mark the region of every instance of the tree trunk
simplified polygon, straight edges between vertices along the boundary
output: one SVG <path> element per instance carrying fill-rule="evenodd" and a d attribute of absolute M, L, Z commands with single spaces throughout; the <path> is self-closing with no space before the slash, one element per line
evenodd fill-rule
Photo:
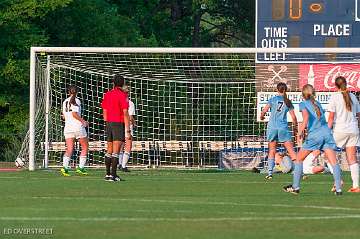
<path fill-rule="evenodd" d="M 198 10 L 194 16 L 194 24 L 192 40 L 192 46 L 195 47 L 199 47 L 200 45 L 200 25 L 202 16 L 204 12 L 201 10 Z"/>

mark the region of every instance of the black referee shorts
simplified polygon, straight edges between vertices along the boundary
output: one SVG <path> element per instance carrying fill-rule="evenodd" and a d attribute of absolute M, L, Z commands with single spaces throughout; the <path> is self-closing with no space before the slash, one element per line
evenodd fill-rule
<path fill-rule="evenodd" d="M 124 123 L 116 122 L 107 122 L 106 125 L 106 132 L 107 142 L 120 141 L 126 142 L 125 141 L 125 127 Z"/>

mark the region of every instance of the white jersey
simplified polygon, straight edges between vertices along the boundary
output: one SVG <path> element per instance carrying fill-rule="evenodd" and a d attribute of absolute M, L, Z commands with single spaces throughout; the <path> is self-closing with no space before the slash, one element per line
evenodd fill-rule
<path fill-rule="evenodd" d="M 343 97 L 342 93 L 340 92 L 336 92 L 335 94 L 331 96 L 328 107 L 328 111 L 333 112 L 335 113 L 334 124 L 333 128 L 334 132 L 339 132 L 353 134 L 357 134 L 359 133 L 358 122 L 356 115 L 356 114 L 360 112 L 360 106 L 359 102 L 354 94 L 350 93 L 349 92 L 352 102 L 352 110 L 351 112 L 347 111 Z"/>
<path fill-rule="evenodd" d="M 135 107 L 134 103 L 130 100 L 129 99 L 129 103 L 128 112 L 130 116 L 132 116 L 136 115 L 135 111 Z M 132 137 L 134 134 L 133 135 L 134 131 L 133 129 L 134 127 L 133 125 L 130 121 L 130 129 Z"/>
<path fill-rule="evenodd" d="M 65 124 L 64 133 L 74 132 L 78 132 L 82 130 L 83 126 L 81 122 L 73 117 L 72 113 L 75 112 L 80 116 L 81 116 L 81 103 L 79 99 L 77 98 L 75 98 L 76 104 L 78 105 L 74 105 L 70 104 L 70 97 L 63 102 L 63 105 L 62 112 L 65 119 Z"/>
<path fill-rule="evenodd" d="M 130 116 L 132 116 L 136 115 L 135 111 L 135 107 L 134 103 L 130 100 L 129 101 L 129 105 L 128 112 Z"/>

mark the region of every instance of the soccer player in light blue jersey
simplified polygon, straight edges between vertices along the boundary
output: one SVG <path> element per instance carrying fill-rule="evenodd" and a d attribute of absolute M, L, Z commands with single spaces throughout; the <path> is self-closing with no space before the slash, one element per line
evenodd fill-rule
<path fill-rule="evenodd" d="M 297 124 L 297 120 L 292 102 L 288 98 L 286 93 L 287 91 L 287 85 L 281 82 L 277 84 L 277 89 L 278 95 L 270 98 L 267 104 L 262 111 L 260 117 L 261 120 L 264 120 L 266 112 L 270 109 L 270 118 L 267 127 L 267 138 L 269 150 L 268 157 L 268 175 L 264 178 L 268 179 L 272 179 L 273 175 L 273 171 L 275 164 L 275 158 L 277 143 L 283 143 L 288 153 L 292 160 L 296 160 L 296 155 L 293 144 L 292 139 L 292 135 L 288 125 L 287 114 L 289 113 L 292 119 L 292 122 L 294 126 L 294 134 L 296 135 Z"/>
<path fill-rule="evenodd" d="M 336 190 L 335 195 L 342 195 L 341 186 L 341 170 L 339 164 L 337 163 L 335 150 L 336 146 L 332 133 L 325 119 L 325 112 L 318 101 L 315 100 L 315 91 L 313 85 L 307 84 L 302 88 L 302 93 L 304 100 L 299 107 L 303 117 L 303 121 L 299 129 L 298 142 L 304 139 L 306 139 L 297 155 L 297 158 L 294 164 L 293 184 L 283 187 L 284 191 L 298 195 L 300 191 L 300 182 L 303 171 L 303 161 L 313 150 L 320 150 L 324 151 L 329 163 L 330 163 L 333 168 L 333 174 Z M 305 138 L 305 131 L 307 129 L 307 135 Z"/>

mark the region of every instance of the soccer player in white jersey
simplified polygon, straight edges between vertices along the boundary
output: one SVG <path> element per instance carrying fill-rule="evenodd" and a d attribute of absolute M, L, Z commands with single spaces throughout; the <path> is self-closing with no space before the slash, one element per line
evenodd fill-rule
<path fill-rule="evenodd" d="M 128 168 L 127 167 L 127 163 L 130 157 L 131 152 L 132 148 L 132 139 L 134 135 L 134 127 L 136 127 L 135 115 L 136 115 L 134 103 L 129 99 L 129 106 L 128 110 L 130 123 L 130 129 L 131 133 L 130 137 L 126 137 L 125 142 L 125 150 L 119 154 L 119 169 L 123 171 L 124 172 L 130 172 Z M 126 86 L 124 87 L 124 91 L 128 93 L 129 92 L 129 88 L 130 87 Z"/>
<path fill-rule="evenodd" d="M 347 160 L 350 168 L 353 185 L 348 191 L 349 192 L 360 193 L 359 182 L 359 165 L 357 161 L 356 152 L 358 146 L 360 146 L 358 119 L 360 115 L 360 106 L 359 102 L 354 94 L 348 92 L 346 80 L 344 77 L 340 76 L 335 79 L 335 84 L 338 90 L 331 98 L 329 103 L 328 110 L 330 113 L 328 119 L 329 128 L 332 128 L 334 133 L 334 137 L 337 147 L 341 148 L 345 148 Z"/>
<path fill-rule="evenodd" d="M 66 144 L 66 150 L 63 156 L 63 167 L 61 170 L 62 176 L 70 176 L 69 169 L 69 164 L 74 148 L 75 139 L 78 139 L 81 146 L 81 151 L 79 159 L 79 164 L 76 170 L 77 173 L 81 175 L 88 175 L 84 168 L 86 161 L 87 154 L 88 150 L 88 143 L 87 132 L 85 128 L 88 126 L 88 122 L 84 120 L 81 116 L 81 104 L 80 100 L 76 97 L 78 90 L 76 86 L 72 85 L 68 88 L 69 97 L 63 102 L 62 115 L 65 121 L 64 133 Z"/>

